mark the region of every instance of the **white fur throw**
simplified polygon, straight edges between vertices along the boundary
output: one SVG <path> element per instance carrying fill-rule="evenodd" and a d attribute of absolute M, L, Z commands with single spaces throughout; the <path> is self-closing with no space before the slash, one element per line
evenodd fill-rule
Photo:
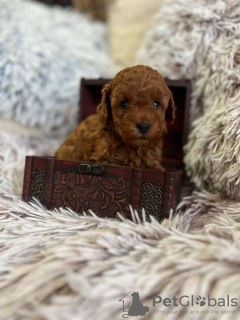
<path fill-rule="evenodd" d="M 186 153 L 185 161 L 188 173 L 197 186 L 220 192 L 231 199 L 240 200 L 239 186 L 240 178 L 240 90 L 240 2 L 236 0 L 223 0 L 211 1 L 199 0 L 195 1 L 187 0 L 178 1 L 172 0 L 166 0 L 155 21 L 154 25 L 147 35 L 145 44 L 139 54 L 139 61 L 149 64 L 162 72 L 165 76 L 173 79 L 184 78 L 191 79 L 193 88 L 192 101 L 191 120 L 198 119 L 192 124 L 193 129 L 185 149 Z"/>
<path fill-rule="evenodd" d="M 120 221 L 90 216 L 80 216 L 69 210 L 47 210 L 38 203 L 27 204 L 20 201 L 17 194 L 21 190 L 20 183 L 14 192 L 15 179 L 21 176 L 23 167 L 15 161 L 22 159 L 19 151 L 15 156 L 9 152 L 10 158 L 6 152 L 5 159 L 13 163 L 7 165 L 9 187 L 12 191 L 12 201 L 5 196 L 0 198 L 0 319 L 23 320 L 91 320 L 122 319 L 122 303 L 118 300 L 130 291 L 139 291 L 142 303 L 149 306 L 149 313 L 143 319 L 155 320 L 162 319 L 196 320 L 194 319 L 213 320 L 239 319 L 240 247 L 239 208 L 237 204 L 206 193 L 196 194 L 184 201 L 179 210 L 179 214 L 158 224 L 153 218 L 150 224 L 144 218 L 133 212 L 133 221 Z M 153 307 L 152 299 L 155 294 L 166 298 L 194 295 L 194 307 L 165 307 L 161 304 Z M 238 301 L 238 307 L 200 307 L 195 303 L 197 297 L 209 296 L 216 299 L 222 298 L 226 300 L 228 295 Z M 27 151 L 29 142 L 26 138 L 3 135 L 0 131 L 0 136 L 12 146 L 12 152 L 17 144 Z M 39 153 L 41 148 L 46 148 L 48 142 L 36 140 L 32 146 Z M 5 176 L 0 170 L 0 178 Z M 165 312 L 163 315 L 155 311 Z M 173 312 L 168 317 L 167 312 Z"/>
<path fill-rule="evenodd" d="M 59 7 L 52 8 L 36 2 L 20 0 L 0 0 L 0 115 L 10 119 L 15 119 L 24 125 L 41 127 L 46 132 L 58 135 L 64 135 L 72 130 L 76 126 L 78 115 L 79 87 L 81 77 L 95 78 L 112 76 L 112 68 L 106 46 L 106 34 L 104 24 L 92 21 L 85 16 L 69 9 L 63 9 Z"/>

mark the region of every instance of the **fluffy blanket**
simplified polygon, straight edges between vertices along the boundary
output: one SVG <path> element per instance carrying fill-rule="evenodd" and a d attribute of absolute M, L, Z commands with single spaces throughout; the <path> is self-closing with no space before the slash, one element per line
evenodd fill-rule
<path fill-rule="evenodd" d="M 213 192 L 219 191 L 228 198 L 240 200 L 239 186 L 240 166 L 239 154 L 240 146 L 239 134 L 240 104 L 240 88 L 240 4 L 238 0 L 223 0 L 211 1 L 199 0 L 195 1 L 187 0 L 178 1 L 172 0 L 165 0 L 164 4 L 156 19 L 152 28 L 148 33 L 144 44 L 139 53 L 139 61 L 154 66 L 166 76 L 173 79 L 186 78 L 191 79 L 193 90 L 191 116 L 193 130 L 189 138 L 189 142 L 185 149 L 186 153 L 185 161 L 187 170 L 189 175 L 198 187 L 207 189 Z"/>
<path fill-rule="evenodd" d="M 150 223 L 146 222 L 144 213 L 139 216 L 136 212 L 132 212 L 132 221 L 126 221 L 120 217 L 119 221 L 100 218 L 90 212 L 86 215 L 79 215 L 69 210 L 47 210 L 36 202 L 27 204 L 20 201 L 25 154 L 41 154 L 53 152 L 59 141 L 40 138 L 18 137 L 0 131 L 0 149 L 5 150 L 0 159 L 0 311 L 0 320 L 34 319 L 38 320 L 73 319 L 119 319 L 126 314 L 127 301 L 124 312 L 120 299 L 131 291 L 138 291 L 143 305 L 149 307 L 149 311 L 143 319 L 185 319 L 238 319 L 239 306 L 212 307 L 207 305 L 203 306 L 197 304 L 199 297 L 206 299 L 210 298 L 227 300 L 227 295 L 239 301 L 240 261 L 240 229 L 239 204 L 222 199 L 220 195 L 212 195 L 208 193 L 196 193 L 184 200 L 179 207 L 177 215 L 173 215 L 160 224 L 152 218 Z M 193 295 L 194 306 L 184 307 L 180 305 L 167 307 L 162 304 L 153 306 L 153 295 L 171 299 L 175 296 L 179 298 L 184 295 L 189 296 Z"/>
<path fill-rule="evenodd" d="M 76 125 L 78 117 L 79 87 L 79 80 L 83 77 L 88 78 L 111 77 L 114 71 L 109 58 L 106 42 L 106 28 L 104 24 L 99 22 L 93 22 L 87 17 L 72 10 L 68 10 L 57 7 L 52 8 L 36 2 L 27 0 L 0 0 L 0 116 L 15 120 L 24 125 L 31 126 L 37 126 L 52 135 L 63 136 L 70 132 Z"/>

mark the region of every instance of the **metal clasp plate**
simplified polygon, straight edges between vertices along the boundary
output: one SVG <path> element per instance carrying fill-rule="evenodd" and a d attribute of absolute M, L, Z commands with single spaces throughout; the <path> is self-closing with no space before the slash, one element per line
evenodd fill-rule
<path fill-rule="evenodd" d="M 79 173 L 88 174 L 100 175 L 101 174 L 104 172 L 104 167 L 100 165 L 90 164 L 80 164 L 78 167 L 78 169 Z"/>

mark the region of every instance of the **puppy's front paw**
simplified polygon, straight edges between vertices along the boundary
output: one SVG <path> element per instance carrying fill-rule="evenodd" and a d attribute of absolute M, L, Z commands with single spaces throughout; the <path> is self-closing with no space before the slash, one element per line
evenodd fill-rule
<path fill-rule="evenodd" d="M 148 167 L 151 169 L 165 171 L 167 170 L 159 163 L 156 163 Z"/>
<path fill-rule="evenodd" d="M 63 146 L 65 145 L 62 146 L 58 149 L 57 150 L 55 153 L 55 157 L 58 159 L 65 160 L 75 160 L 75 156 L 74 147 L 72 146 Z"/>

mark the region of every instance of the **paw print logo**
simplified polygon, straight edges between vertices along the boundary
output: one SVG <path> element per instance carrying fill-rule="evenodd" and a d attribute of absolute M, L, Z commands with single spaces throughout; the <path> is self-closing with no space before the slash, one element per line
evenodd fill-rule
<path fill-rule="evenodd" d="M 201 307 L 205 305 L 206 303 L 205 299 L 206 301 L 205 297 L 202 297 L 201 296 L 197 297 L 196 301 L 197 299 L 196 304 L 197 304 L 201 306 Z"/>

